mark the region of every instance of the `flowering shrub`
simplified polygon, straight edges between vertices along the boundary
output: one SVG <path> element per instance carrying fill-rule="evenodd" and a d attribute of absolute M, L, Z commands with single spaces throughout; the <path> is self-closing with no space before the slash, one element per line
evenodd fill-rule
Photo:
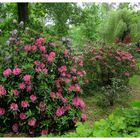
<path fill-rule="evenodd" d="M 83 84 L 82 80 L 85 73 L 81 68 L 78 69 L 73 60 L 68 50 L 65 46 L 61 46 L 57 43 L 53 42 L 49 42 L 46 38 L 41 37 L 29 38 L 23 32 L 22 37 L 18 35 L 18 31 L 12 34 L 12 40 L 8 41 L 9 49 L 7 52 L 11 51 L 10 57 L 6 56 L 3 59 L 3 64 L 1 68 L 0 89 L 0 129 L 0 133 L 11 131 L 17 133 L 19 132 L 28 133 L 33 136 L 38 135 L 46 135 L 51 132 L 62 131 L 69 129 L 74 126 L 77 121 L 85 121 L 87 116 L 83 113 L 85 106 L 83 100 L 79 96 L 82 91 L 81 86 Z"/>
<path fill-rule="evenodd" d="M 119 47 L 115 48 L 116 47 L 107 47 L 109 46 L 102 48 L 89 48 L 85 50 L 84 62 L 84 66 L 86 70 L 88 78 L 89 78 L 89 83 L 93 83 L 93 85 L 100 88 L 100 86 L 103 86 L 112 85 L 112 79 L 117 78 L 115 79 L 120 79 L 122 80 L 121 84 L 127 85 L 129 77 L 133 75 L 135 72 L 136 68 L 136 64 L 135 60 L 131 54 L 127 52 L 122 50 L 122 47 L 120 50 Z"/>

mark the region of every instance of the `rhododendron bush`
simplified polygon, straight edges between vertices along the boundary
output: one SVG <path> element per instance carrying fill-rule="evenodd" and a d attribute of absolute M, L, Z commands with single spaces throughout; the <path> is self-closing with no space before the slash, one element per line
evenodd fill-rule
<path fill-rule="evenodd" d="M 82 80 L 86 72 L 82 70 L 81 60 L 76 60 L 70 55 L 70 51 L 64 46 L 57 43 L 48 41 L 46 38 L 35 36 L 29 38 L 25 36 L 26 33 L 22 32 L 21 37 L 17 32 L 14 34 L 12 34 L 12 39 L 8 41 L 9 48 L 5 54 L 3 60 L 3 64 L 1 68 L 0 89 L 0 133 L 12 131 L 16 133 L 20 132 L 24 133 L 28 133 L 34 136 L 37 135 L 47 135 L 48 133 L 60 131 L 61 132 L 66 130 L 72 128 L 77 121 L 86 121 L 86 116 L 84 113 L 85 104 L 79 96 L 82 91 L 81 87 L 83 83 Z M 24 41 L 22 41 L 22 35 L 24 35 Z M 73 62 L 76 61 L 76 64 Z"/>
<path fill-rule="evenodd" d="M 129 77 L 133 75 L 136 71 L 136 62 L 132 55 L 128 52 L 122 49 L 122 47 L 116 46 L 118 47 L 110 46 L 105 46 L 103 47 L 96 48 L 90 47 L 85 49 L 84 62 L 84 66 L 86 70 L 88 78 L 89 78 L 89 83 L 93 84 L 93 86 L 98 88 L 98 89 L 104 86 L 112 85 L 112 81 L 114 78 L 117 79 L 121 79 L 121 84 L 127 85 Z"/>

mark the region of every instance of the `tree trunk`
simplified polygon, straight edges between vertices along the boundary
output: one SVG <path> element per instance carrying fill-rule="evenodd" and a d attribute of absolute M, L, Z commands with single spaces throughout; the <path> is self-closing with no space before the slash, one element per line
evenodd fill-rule
<path fill-rule="evenodd" d="M 23 21 L 25 25 L 27 23 L 28 19 L 28 3 L 17 3 L 18 9 L 18 20 L 19 22 Z"/>

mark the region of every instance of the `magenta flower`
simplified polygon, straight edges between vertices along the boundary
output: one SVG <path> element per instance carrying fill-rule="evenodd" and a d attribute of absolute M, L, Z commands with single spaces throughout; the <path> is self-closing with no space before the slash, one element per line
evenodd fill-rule
<path fill-rule="evenodd" d="M 21 101 L 21 107 L 25 108 L 29 106 L 29 105 L 28 101 L 24 100 L 26 101 Z"/>
<path fill-rule="evenodd" d="M 21 69 L 19 68 L 14 68 L 13 71 L 14 76 L 15 75 L 19 75 L 21 73 Z"/>
<path fill-rule="evenodd" d="M 19 95 L 19 91 L 17 89 L 15 89 L 13 90 L 12 91 L 15 96 L 17 96 Z"/>
<path fill-rule="evenodd" d="M 29 92 L 32 90 L 32 86 L 30 85 L 28 85 L 26 91 Z"/>
<path fill-rule="evenodd" d="M 56 98 L 56 95 L 53 91 L 52 93 L 51 91 L 50 96 L 52 99 Z"/>
<path fill-rule="evenodd" d="M 28 52 L 29 51 L 31 51 L 31 46 L 27 45 L 25 47 L 24 45 L 24 50 Z"/>
<path fill-rule="evenodd" d="M 45 111 L 46 109 L 46 105 L 42 100 L 39 104 L 39 107 L 41 111 Z"/>
<path fill-rule="evenodd" d="M 75 82 L 77 79 L 77 77 L 76 76 L 72 76 L 72 80 Z"/>
<path fill-rule="evenodd" d="M 41 62 L 39 60 L 35 60 L 34 63 L 36 65 L 40 65 Z"/>
<path fill-rule="evenodd" d="M 72 84 L 68 89 L 69 92 L 72 92 L 75 88 L 74 84 L 73 86 Z"/>
<path fill-rule="evenodd" d="M 125 72 L 124 75 L 128 77 L 130 76 L 129 72 Z"/>
<path fill-rule="evenodd" d="M 21 112 L 19 116 L 21 120 L 27 119 L 26 118 L 26 114 L 22 112 Z"/>
<path fill-rule="evenodd" d="M 31 50 L 36 51 L 37 50 L 37 46 L 33 45 L 32 47 L 31 45 Z"/>
<path fill-rule="evenodd" d="M 10 109 L 13 111 L 17 111 L 18 109 L 18 105 L 15 103 L 11 103 L 10 105 Z"/>
<path fill-rule="evenodd" d="M 45 46 L 41 46 L 39 47 L 40 51 L 45 52 L 46 51 L 46 47 Z"/>
<path fill-rule="evenodd" d="M 29 126 L 35 126 L 36 122 L 37 121 L 33 118 L 29 120 L 28 123 Z"/>
<path fill-rule="evenodd" d="M 77 96 L 73 98 L 72 102 L 75 107 L 79 107 L 78 106 L 82 109 L 86 108 L 85 107 L 85 105 L 84 101 Z"/>
<path fill-rule="evenodd" d="M 19 83 L 20 90 L 21 89 L 25 89 L 25 84 L 22 82 L 23 83 Z"/>
<path fill-rule="evenodd" d="M 41 131 L 41 135 L 48 135 L 48 130 L 44 129 Z"/>
<path fill-rule="evenodd" d="M 84 123 L 87 119 L 87 118 L 86 114 L 82 114 L 81 117 L 81 118 Z"/>
<path fill-rule="evenodd" d="M 5 109 L 4 108 L 0 108 L 0 116 L 4 115 L 5 113 Z"/>
<path fill-rule="evenodd" d="M 79 84 L 75 84 L 75 88 L 77 92 L 80 92 L 80 85 Z"/>
<path fill-rule="evenodd" d="M 9 68 L 3 71 L 3 73 L 4 77 L 8 77 L 10 74 L 11 76 L 12 70 Z"/>
<path fill-rule="evenodd" d="M 48 62 L 52 62 L 52 60 L 53 60 L 55 56 L 55 52 L 50 52 L 50 53 L 47 58 L 48 58 Z"/>
<path fill-rule="evenodd" d="M 83 73 L 79 71 L 77 73 L 78 76 L 83 77 Z"/>
<path fill-rule="evenodd" d="M 34 103 L 36 101 L 37 97 L 35 95 L 31 95 L 30 98 L 30 100 Z"/>
<path fill-rule="evenodd" d="M 77 72 L 76 68 L 72 68 L 72 73 L 75 73 L 76 75 L 76 70 Z"/>
<path fill-rule="evenodd" d="M 7 93 L 5 89 L 1 84 L 0 87 L 0 98 L 3 94 L 4 95 Z"/>
<path fill-rule="evenodd" d="M 65 112 L 65 111 L 64 107 L 58 107 L 56 111 L 56 116 L 58 117 L 62 116 Z"/>
<path fill-rule="evenodd" d="M 16 123 L 12 125 L 12 128 L 13 132 L 17 133 L 19 128 L 19 125 Z"/>
<path fill-rule="evenodd" d="M 25 82 L 29 82 L 30 81 L 31 75 L 27 74 L 23 77 L 23 79 Z"/>
<path fill-rule="evenodd" d="M 60 73 L 65 72 L 67 71 L 67 67 L 65 66 L 60 66 L 62 67 L 58 68 L 58 70 Z"/>

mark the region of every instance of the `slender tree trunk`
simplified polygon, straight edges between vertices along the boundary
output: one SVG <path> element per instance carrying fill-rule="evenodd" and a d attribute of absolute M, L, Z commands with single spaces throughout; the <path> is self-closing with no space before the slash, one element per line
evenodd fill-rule
<path fill-rule="evenodd" d="M 19 23 L 21 21 L 25 22 L 23 23 L 26 24 L 28 20 L 28 3 L 17 3 L 18 9 L 18 19 Z"/>

